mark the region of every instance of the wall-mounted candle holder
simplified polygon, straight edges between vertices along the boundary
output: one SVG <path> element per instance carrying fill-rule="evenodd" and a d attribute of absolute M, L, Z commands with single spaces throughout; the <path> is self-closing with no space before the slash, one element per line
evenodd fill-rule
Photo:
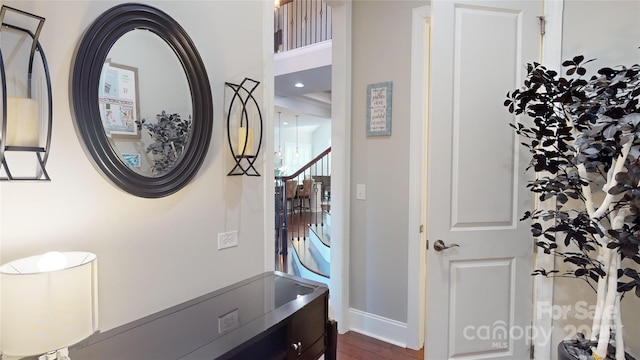
<path fill-rule="evenodd" d="M 258 157 L 262 143 L 263 131 L 263 124 L 260 109 L 253 93 L 261 82 L 246 78 L 239 84 L 225 83 L 233 92 L 229 105 L 227 116 L 227 131 L 229 146 L 235 165 L 228 175 L 229 176 L 245 175 L 250 176 L 260 176 L 254 164 Z M 254 145 L 257 133 L 257 146 Z"/>
<path fill-rule="evenodd" d="M 2 106 L 0 114 L 0 180 L 50 180 L 46 167 L 51 139 L 52 119 L 52 99 L 50 75 L 43 49 L 38 40 L 45 18 L 7 6 L 1 6 L 0 11 L 2 42 L 0 46 L 0 60 L 1 96 Z M 36 159 L 35 166 L 27 161 L 30 154 L 35 154 Z M 8 168 L 11 157 L 12 169 Z M 7 58 L 3 58 L 3 54 L 8 54 Z"/>

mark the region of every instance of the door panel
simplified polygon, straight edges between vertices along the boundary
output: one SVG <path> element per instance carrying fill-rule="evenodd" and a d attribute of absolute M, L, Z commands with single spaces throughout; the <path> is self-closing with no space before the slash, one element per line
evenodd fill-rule
<path fill-rule="evenodd" d="M 538 60 L 539 30 L 537 19 L 542 6 L 540 1 L 472 1 L 442 0 L 432 2 L 431 56 L 429 113 L 427 215 L 427 236 L 431 244 L 440 239 L 452 247 L 438 251 L 432 245 L 427 254 L 427 309 L 425 358 L 431 360 L 458 359 L 528 359 L 531 304 L 531 281 L 533 246 L 528 224 L 519 222 L 519 216 L 532 206 L 533 198 L 525 187 L 524 168 L 526 164 L 526 155 L 508 124 L 516 121 L 503 105 L 506 93 L 518 86 L 525 73 L 525 63 Z"/>
<path fill-rule="evenodd" d="M 520 62 L 519 49 L 522 45 L 519 40 L 517 32 L 520 15 L 512 10 L 492 9 L 462 6 L 455 8 L 454 42 L 458 45 L 454 50 L 453 132 L 453 227 L 494 226 L 513 226 L 513 196 L 505 196 L 506 190 L 514 188 L 514 179 L 517 159 L 513 155 L 513 131 L 506 125 L 508 117 L 500 102 L 494 101 L 501 99 L 516 82 L 516 69 Z M 506 171 L 485 171 L 490 166 L 499 166 Z M 490 134 L 490 141 L 477 135 Z M 505 121 L 481 121 L 494 118 Z"/>
<path fill-rule="evenodd" d="M 514 325 L 513 314 L 515 296 L 513 286 L 504 286 L 504 284 L 510 285 L 514 280 L 514 259 L 497 259 L 489 260 L 452 261 L 450 265 L 450 283 L 458 284 L 451 288 L 450 298 L 452 307 L 455 311 L 450 312 L 450 321 L 449 336 L 452 340 L 450 352 L 452 356 L 467 354 L 482 354 L 494 357 L 501 355 L 508 349 L 507 338 L 502 330 L 507 329 Z M 489 278 L 493 280 L 486 284 L 481 294 L 477 292 L 476 284 L 480 283 Z M 472 307 L 468 305 L 469 299 L 474 299 L 476 305 Z"/>

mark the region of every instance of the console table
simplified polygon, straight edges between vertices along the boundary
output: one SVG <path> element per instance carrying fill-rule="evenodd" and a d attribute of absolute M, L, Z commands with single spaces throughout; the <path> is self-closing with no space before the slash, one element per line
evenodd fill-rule
<path fill-rule="evenodd" d="M 334 360 L 336 356 L 336 322 L 328 320 L 328 290 L 324 285 L 278 272 L 266 272 L 111 330 L 95 334 L 70 349 L 70 358 L 74 360 L 93 359 L 171 360 L 232 359 L 260 360 L 265 359 L 316 359 L 325 354 L 325 360 Z"/>

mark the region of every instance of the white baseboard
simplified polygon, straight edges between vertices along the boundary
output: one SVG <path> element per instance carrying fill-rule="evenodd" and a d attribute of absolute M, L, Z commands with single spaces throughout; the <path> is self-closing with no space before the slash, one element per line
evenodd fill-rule
<path fill-rule="evenodd" d="M 406 348 L 407 328 L 407 324 L 398 321 L 367 313 L 356 309 L 350 308 L 349 311 L 349 326 L 350 330 L 400 347 Z"/>

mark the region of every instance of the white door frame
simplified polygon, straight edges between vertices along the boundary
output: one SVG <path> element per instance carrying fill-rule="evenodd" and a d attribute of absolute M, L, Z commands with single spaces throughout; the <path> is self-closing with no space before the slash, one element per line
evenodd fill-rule
<path fill-rule="evenodd" d="M 413 9 L 412 15 L 412 44 L 410 116 L 409 182 L 408 257 L 407 332 L 406 347 L 413 349 L 419 349 L 423 347 L 425 338 L 425 320 L 426 302 L 425 298 L 426 282 L 426 230 L 424 226 L 426 219 L 426 184 L 427 175 L 426 170 L 426 151 L 428 104 L 429 64 L 429 36 L 431 12 L 431 6 L 424 6 Z"/>
<path fill-rule="evenodd" d="M 263 219 L 265 240 L 264 255 L 264 271 L 273 271 L 275 268 L 275 229 L 274 225 L 275 221 L 275 191 L 273 178 L 274 174 L 274 146 L 273 125 L 274 123 L 273 114 L 275 94 L 274 87 L 275 80 L 274 75 L 273 32 L 274 25 L 273 6 L 273 2 L 265 1 L 263 4 L 263 34 L 262 38 L 263 48 L 263 86 L 262 95 L 264 128 L 272 130 L 266 132 L 263 143 L 264 148 L 262 168 L 263 190 L 264 197 L 263 202 L 265 208 Z"/>
<path fill-rule="evenodd" d="M 564 5 L 564 0 L 544 0 L 543 3 L 544 8 L 543 13 L 545 21 L 545 32 L 541 46 L 541 64 L 558 71 L 561 69 L 562 55 L 562 21 Z M 551 304 L 553 301 L 554 279 L 540 276 L 535 276 L 533 280 L 533 305 L 532 324 L 533 328 L 538 329 L 537 333 L 552 334 L 553 322 L 552 314 L 547 311 L 538 311 L 541 304 Z M 540 337 L 536 337 L 532 339 L 534 348 L 533 360 L 543 360 L 552 358 L 552 353 L 555 349 L 550 338 Z M 536 256 L 534 260 L 534 268 L 555 269 L 554 257 L 550 256 L 544 256 L 540 257 Z"/>
<path fill-rule="evenodd" d="M 351 19 L 352 5 L 351 0 L 324 0 L 332 9 L 332 118 L 332 160 L 331 164 L 332 182 L 332 234 L 330 291 L 331 295 L 329 300 L 332 319 L 337 320 L 339 333 L 343 333 L 349 330 L 349 229 L 350 200 L 351 100 Z M 273 178 L 273 159 L 274 139 L 269 135 L 266 139 L 263 164 L 264 214 L 264 231 L 265 235 L 264 264 L 265 271 L 272 271 L 275 266 L 274 242 L 275 234 L 274 226 L 275 208 Z M 273 1 L 263 1 L 263 68 L 264 76 L 263 109 L 273 109 L 275 96 L 274 91 L 273 26 Z M 273 129 L 273 113 L 265 111 L 264 121 L 267 129 Z"/>
<path fill-rule="evenodd" d="M 429 50 L 428 45 L 431 11 L 429 6 L 423 6 L 413 10 L 412 21 L 412 46 L 410 122 L 410 138 L 409 215 L 408 232 L 409 236 L 408 269 L 408 283 L 407 348 L 418 349 L 424 345 L 426 315 L 425 310 L 426 300 L 425 295 L 426 273 L 426 230 L 421 233 L 420 230 L 426 219 L 426 181 L 427 175 L 426 152 L 428 101 L 428 74 Z M 553 68 L 559 69 L 561 64 L 563 0 L 543 0 L 544 14 L 546 25 L 544 40 L 541 45 L 541 63 Z M 553 324 L 550 312 L 536 313 L 537 304 L 553 302 L 553 279 L 534 277 L 533 307 L 532 326 L 549 333 Z M 550 359 L 553 347 L 551 343 L 534 339 L 534 359 Z M 534 268 L 543 267 L 549 269 L 553 269 L 553 260 L 549 257 L 535 257 Z"/>
<path fill-rule="evenodd" d="M 349 235 L 350 231 L 349 220 L 350 213 L 351 133 L 351 77 L 352 4 L 351 0 L 324 0 L 331 7 L 332 27 L 332 125 L 331 133 L 332 145 L 331 178 L 331 209 L 332 213 L 331 224 L 331 237 L 330 274 L 330 297 L 329 302 L 332 318 L 337 321 L 339 334 L 349 330 Z"/>

